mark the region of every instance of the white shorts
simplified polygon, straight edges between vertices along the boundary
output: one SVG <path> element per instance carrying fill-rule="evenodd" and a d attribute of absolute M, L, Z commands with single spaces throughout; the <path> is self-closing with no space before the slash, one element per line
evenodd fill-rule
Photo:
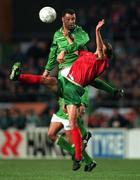
<path fill-rule="evenodd" d="M 60 72 L 63 77 L 67 77 L 68 74 L 71 68 L 71 66 L 69 67 L 67 67 L 61 70 Z"/>
<path fill-rule="evenodd" d="M 51 122 L 59 122 L 63 124 L 64 128 L 64 130 L 68 131 L 66 130 L 72 130 L 70 129 L 69 120 L 68 119 L 64 119 L 59 117 L 55 114 L 54 113 L 51 119 Z"/>

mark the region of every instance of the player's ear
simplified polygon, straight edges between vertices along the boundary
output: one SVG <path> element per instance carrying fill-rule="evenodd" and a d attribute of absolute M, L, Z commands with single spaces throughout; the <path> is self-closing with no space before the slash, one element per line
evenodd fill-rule
<path fill-rule="evenodd" d="M 112 45 L 108 42 L 104 42 L 105 48 L 106 46 L 105 53 L 108 57 L 110 59 L 114 58 L 113 57 L 113 50 Z"/>
<path fill-rule="evenodd" d="M 64 22 L 64 17 L 62 17 L 62 22 Z"/>

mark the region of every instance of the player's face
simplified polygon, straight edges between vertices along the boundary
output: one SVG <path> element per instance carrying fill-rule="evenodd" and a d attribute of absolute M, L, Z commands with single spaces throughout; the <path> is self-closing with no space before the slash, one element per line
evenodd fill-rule
<path fill-rule="evenodd" d="M 103 43 L 103 51 L 105 55 L 106 49 L 107 49 L 105 45 Z"/>
<path fill-rule="evenodd" d="M 76 19 L 76 15 L 75 14 L 71 14 L 73 15 L 67 13 L 67 15 L 66 13 L 64 17 L 62 17 L 63 27 L 64 25 L 66 29 L 67 28 L 69 30 L 73 29 L 75 26 Z"/>

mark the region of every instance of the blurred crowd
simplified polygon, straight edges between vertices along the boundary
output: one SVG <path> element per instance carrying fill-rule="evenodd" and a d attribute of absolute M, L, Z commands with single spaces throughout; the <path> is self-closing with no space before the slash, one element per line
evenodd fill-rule
<path fill-rule="evenodd" d="M 104 29 L 102 33 L 104 37 L 112 43 L 114 50 L 114 58 L 110 63 L 110 67 L 104 74 L 101 78 L 105 80 L 114 86 L 125 89 L 125 96 L 122 100 L 118 100 L 114 99 L 109 95 L 101 91 L 93 91 L 93 96 L 91 96 L 91 106 L 97 107 L 100 106 L 107 106 L 109 107 L 116 106 L 116 101 L 119 106 L 124 107 L 124 106 L 129 107 L 131 106 L 140 107 L 140 81 L 139 77 L 140 73 L 140 33 L 139 35 L 140 27 L 140 10 L 139 1 L 111 1 L 110 4 L 108 0 L 104 1 L 98 2 L 89 7 L 81 8 L 77 11 L 77 24 L 81 25 L 85 30 L 89 33 L 91 40 L 88 46 L 90 50 L 95 51 L 95 26 L 99 19 L 105 18 L 106 24 Z M 54 95 L 50 92 L 43 86 L 25 86 L 21 84 L 11 82 L 9 79 L 10 70 L 13 63 L 17 61 L 22 61 L 23 71 L 25 73 L 41 74 L 44 70 L 44 66 L 47 62 L 51 39 L 45 41 L 34 38 L 29 42 L 20 42 L 12 43 L 10 50 L 10 54 L 8 51 L 8 56 L 4 62 L 0 66 L 0 102 L 18 102 L 16 101 L 25 102 L 37 102 L 41 101 L 49 103 L 51 102 L 51 106 L 55 107 L 56 103 Z M 2 119 L 6 116 L 8 116 L 9 112 L 1 110 L 0 113 L 0 119 Z M 17 109 L 11 117 L 16 115 L 20 115 Z M 111 119 L 109 123 L 104 126 L 111 126 Z M 15 120 L 8 121 L 14 125 Z M 27 117 L 23 117 L 23 121 L 27 121 Z M 126 125 L 130 127 L 134 127 L 134 125 L 128 124 Z"/>
<path fill-rule="evenodd" d="M 104 108 L 103 109 L 99 109 L 91 113 L 88 117 L 88 126 L 91 127 L 97 128 L 102 127 L 107 128 L 105 127 L 112 128 L 128 128 L 126 129 L 133 128 L 140 128 L 140 108 L 120 108 L 122 109 L 114 108 L 113 109 L 107 108 L 109 109 Z"/>
<path fill-rule="evenodd" d="M 51 118 L 53 114 L 56 110 L 58 108 L 51 105 L 54 104 L 56 105 L 56 103 L 54 103 L 46 104 L 45 108 L 39 113 L 33 108 L 30 107 L 30 102 L 27 106 L 29 107 L 25 109 L 27 110 L 24 110 L 19 107 L 12 108 L 12 105 L 6 108 L 7 107 L 0 109 L 0 129 L 5 130 L 9 128 L 13 128 L 22 129 L 26 128 L 43 127 L 48 127 L 50 123 Z"/>

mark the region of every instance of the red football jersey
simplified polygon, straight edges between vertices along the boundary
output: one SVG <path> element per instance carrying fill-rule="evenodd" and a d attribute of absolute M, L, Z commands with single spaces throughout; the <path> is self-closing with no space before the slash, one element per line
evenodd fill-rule
<path fill-rule="evenodd" d="M 91 52 L 85 51 L 81 51 L 78 58 L 73 64 L 71 68 L 67 77 L 71 80 L 82 86 L 90 85 L 91 82 L 97 77 L 101 75 L 108 66 L 108 60 L 109 59 L 105 58 L 102 60 L 97 60 L 95 54 Z"/>

